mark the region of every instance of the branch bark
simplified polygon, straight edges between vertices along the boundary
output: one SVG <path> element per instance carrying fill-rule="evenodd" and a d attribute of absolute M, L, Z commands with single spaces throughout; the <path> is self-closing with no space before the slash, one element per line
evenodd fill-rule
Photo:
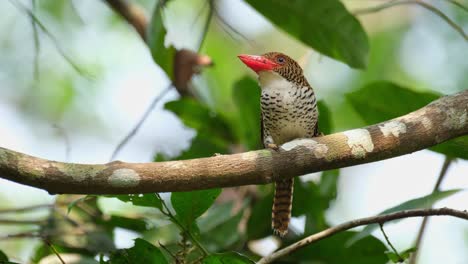
<path fill-rule="evenodd" d="M 255 184 L 264 184 L 283 179 L 314 172 L 372 162 L 411 153 L 463 135 L 468 135 L 468 90 L 454 95 L 441 98 L 418 110 L 403 116 L 375 125 L 311 139 L 299 139 L 282 145 L 279 151 L 260 150 L 243 153 L 180 161 L 149 163 L 128 163 L 117 161 L 105 164 L 85 164 L 65 163 L 38 158 L 0 147 L 0 177 L 19 183 L 36 187 L 52 193 L 95 194 L 119 194 L 184 191 Z"/>
<path fill-rule="evenodd" d="M 143 40 L 146 41 L 146 29 L 148 24 L 148 20 L 144 12 L 140 6 L 131 3 L 127 0 L 104 0 L 114 11 L 122 16 L 129 24 L 133 26 Z"/>
<path fill-rule="evenodd" d="M 280 258 L 290 254 L 301 248 L 336 234 L 353 228 L 359 226 L 378 223 L 380 224 L 394 220 L 403 218 L 427 216 L 439 216 L 444 215 L 451 216 L 468 220 L 468 213 L 466 210 L 462 211 L 446 208 L 440 208 L 438 209 L 423 209 L 407 210 L 389 214 L 381 215 L 353 220 L 325 230 L 307 237 L 299 241 L 269 255 L 261 259 L 257 264 L 264 264 L 271 263 Z"/>

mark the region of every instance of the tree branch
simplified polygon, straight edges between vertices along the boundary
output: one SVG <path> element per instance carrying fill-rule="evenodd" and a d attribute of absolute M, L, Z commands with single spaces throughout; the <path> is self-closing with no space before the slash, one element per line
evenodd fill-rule
<path fill-rule="evenodd" d="M 133 26 L 143 40 L 146 41 L 146 29 L 148 24 L 148 20 L 144 12 L 140 6 L 131 3 L 127 0 L 104 0 L 114 11 L 122 16 L 129 24 Z"/>
<path fill-rule="evenodd" d="M 439 216 L 444 215 L 451 216 L 468 220 L 468 213 L 466 210 L 462 211 L 446 208 L 440 208 L 436 209 L 420 209 L 400 211 L 394 213 L 358 219 L 347 222 L 324 230 L 318 233 L 314 234 L 269 255 L 261 259 L 257 264 L 264 264 L 271 263 L 280 258 L 290 254 L 295 251 L 303 247 L 339 233 L 353 228 L 359 226 L 378 223 L 380 224 L 398 219 L 414 217 L 429 216 Z"/>
<path fill-rule="evenodd" d="M 66 163 L 42 159 L 3 148 L 0 148 L 0 177 L 19 183 L 36 187 L 52 193 L 97 194 L 121 194 L 184 191 L 255 184 L 264 184 L 298 175 L 377 161 L 411 153 L 463 135 L 468 135 L 468 90 L 441 98 L 418 110 L 403 116 L 375 125 L 311 139 L 299 139 L 285 144 L 277 151 L 265 149 L 243 153 L 188 160 L 150 163 L 128 163 L 117 161 L 105 164 L 84 164 Z"/>

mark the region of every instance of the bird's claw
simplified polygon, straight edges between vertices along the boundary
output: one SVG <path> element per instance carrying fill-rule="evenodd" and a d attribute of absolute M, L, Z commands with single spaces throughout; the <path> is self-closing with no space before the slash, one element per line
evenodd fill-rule
<path fill-rule="evenodd" d="M 279 148 L 276 144 L 272 143 L 268 143 L 267 146 L 267 148 L 272 149 L 276 151 L 280 150 L 279 149 Z"/>

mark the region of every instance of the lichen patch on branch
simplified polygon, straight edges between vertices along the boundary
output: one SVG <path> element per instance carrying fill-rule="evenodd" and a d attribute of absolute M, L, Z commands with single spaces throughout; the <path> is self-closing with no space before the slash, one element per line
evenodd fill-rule
<path fill-rule="evenodd" d="M 395 137 L 399 137 L 400 134 L 406 133 L 407 129 L 406 125 L 403 122 L 399 121 L 390 121 L 383 124 L 384 125 L 379 125 L 379 128 L 382 133 L 385 137 L 392 135 Z"/>
<path fill-rule="evenodd" d="M 459 129 L 463 127 L 464 127 L 468 120 L 467 110 L 465 109 L 462 111 L 457 111 L 457 109 L 451 108 L 449 108 L 446 112 L 447 117 L 444 122 L 443 125 L 448 128 L 451 129 Z"/>
<path fill-rule="evenodd" d="M 357 158 L 364 158 L 368 152 L 372 152 L 374 148 L 374 145 L 370 134 L 368 130 L 366 129 L 353 129 L 355 130 L 351 130 L 343 132 L 343 133 L 347 138 L 347 143 L 349 147 L 351 150 L 352 155 Z"/>
<path fill-rule="evenodd" d="M 129 187 L 133 187 L 138 185 L 140 181 L 140 176 L 136 171 L 132 169 L 122 168 L 123 169 L 118 169 L 114 171 L 108 179 L 108 183 L 113 186 L 116 187 L 123 187 L 121 188 Z"/>

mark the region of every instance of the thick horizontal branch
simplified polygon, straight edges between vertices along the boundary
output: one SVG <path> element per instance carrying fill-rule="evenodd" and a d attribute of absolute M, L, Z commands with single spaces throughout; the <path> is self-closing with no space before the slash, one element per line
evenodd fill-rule
<path fill-rule="evenodd" d="M 117 161 L 105 164 L 80 164 L 57 162 L 34 157 L 0 147 L 0 177 L 46 190 L 51 193 L 96 194 L 119 194 L 184 191 L 255 184 L 266 184 L 277 180 L 320 171 L 366 163 L 390 158 L 418 151 L 456 137 L 468 134 L 468 90 L 454 95 L 444 97 L 412 113 L 375 125 L 311 139 L 299 139 L 282 145 L 279 151 L 261 150 L 243 153 L 188 160 L 150 163 L 128 163 Z"/>
<path fill-rule="evenodd" d="M 320 232 L 307 237 L 299 241 L 269 255 L 261 259 L 257 264 L 264 264 L 271 263 L 280 258 L 286 256 L 303 247 L 319 241 L 323 239 L 344 231 L 360 226 L 378 223 L 381 224 L 398 219 L 414 217 L 431 216 L 451 216 L 463 219 L 468 220 L 468 211 L 461 211 L 448 208 L 440 208 L 438 209 L 420 209 L 400 211 L 394 213 L 358 219 L 347 222 L 324 230 Z"/>

